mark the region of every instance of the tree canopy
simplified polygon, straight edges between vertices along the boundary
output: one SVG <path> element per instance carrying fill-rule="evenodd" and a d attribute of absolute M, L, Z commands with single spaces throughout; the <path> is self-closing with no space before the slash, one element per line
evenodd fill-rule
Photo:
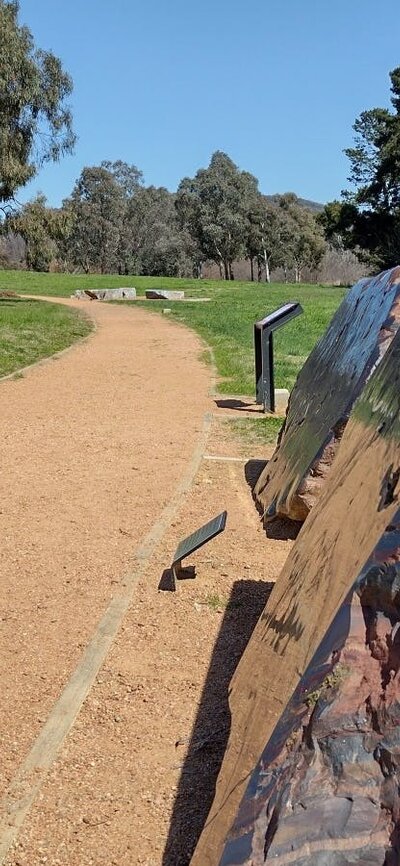
<path fill-rule="evenodd" d="M 7 219 L 7 228 L 16 235 L 22 237 L 26 245 L 26 262 L 29 269 L 40 271 L 47 271 L 51 263 L 59 254 L 65 239 L 69 234 L 71 226 L 68 214 L 65 210 L 47 207 L 46 197 L 40 192 L 35 198 L 25 204 L 18 213 L 11 213 Z"/>
<path fill-rule="evenodd" d="M 207 168 L 200 168 L 194 178 L 184 178 L 175 194 L 163 187 L 146 186 L 138 166 L 121 161 L 104 161 L 98 166 L 85 166 L 61 209 L 49 208 L 44 197 L 39 195 L 2 223 L 4 232 L 10 231 L 24 240 L 26 245 L 26 266 L 38 270 L 57 268 L 90 272 L 176 276 L 201 276 L 204 267 L 215 261 L 222 277 L 232 280 L 236 267 L 243 267 L 246 257 L 250 263 L 252 280 L 257 268 L 257 278 L 270 282 L 272 269 L 282 268 L 285 279 L 291 275 L 300 282 L 304 268 L 308 269 L 308 277 L 316 272 L 326 246 L 313 214 L 303 206 L 293 193 L 269 198 L 259 192 L 257 178 L 239 169 L 226 153 L 216 152 Z"/>
<path fill-rule="evenodd" d="M 178 187 L 176 205 L 183 226 L 187 227 L 191 236 L 205 258 L 215 261 L 223 270 L 226 280 L 232 277 L 232 262 L 244 254 L 248 216 L 257 199 L 258 191 L 258 180 L 248 172 L 241 171 L 225 153 L 218 151 L 213 154 L 209 167 L 205 169 L 199 169 L 194 178 L 184 178 Z"/>
<path fill-rule="evenodd" d="M 56 161 L 61 155 L 72 151 L 75 139 L 72 127 L 72 116 L 67 100 L 72 91 L 72 79 L 63 69 L 60 61 L 53 53 L 36 47 L 30 29 L 18 24 L 19 3 L 15 0 L 0 0 L 0 203 L 5 203 L 13 198 L 18 188 L 26 184 L 36 173 L 39 167 L 46 161 Z"/>
<path fill-rule="evenodd" d="M 350 161 L 350 182 L 353 188 L 343 193 L 343 200 L 327 203 L 323 214 L 317 218 L 324 229 L 327 239 L 346 248 L 359 251 L 372 266 L 383 268 L 389 268 L 398 263 L 400 256 L 400 66 L 390 72 L 392 109 L 376 108 L 364 111 L 356 120 L 353 127 L 355 134 L 354 146 L 344 150 Z"/>
<path fill-rule="evenodd" d="M 71 197 L 64 202 L 64 207 L 70 212 L 72 229 L 68 241 L 68 255 L 86 271 L 98 270 L 103 273 L 117 270 L 120 229 L 125 209 L 125 202 L 123 190 L 112 173 L 102 166 L 84 168 L 73 190 Z"/>

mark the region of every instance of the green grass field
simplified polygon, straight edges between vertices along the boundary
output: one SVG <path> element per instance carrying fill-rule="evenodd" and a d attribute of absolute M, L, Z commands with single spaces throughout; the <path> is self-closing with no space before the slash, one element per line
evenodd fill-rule
<path fill-rule="evenodd" d="M 53 304 L 32 300 L 0 299 L 0 376 L 9 374 L 33 363 L 41 358 L 50 356 L 67 347 L 76 340 L 90 333 L 92 326 L 89 320 L 75 311 Z"/>
<path fill-rule="evenodd" d="M 106 275 L 62 274 L 41 273 L 26 271 L 14 271 L 0 270 L 0 290 L 10 290 L 20 293 L 35 294 L 51 296 L 69 297 L 76 289 L 95 288 L 134 287 L 138 290 L 138 294 L 144 293 L 146 288 L 185 288 L 188 294 L 195 296 L 206 296 L 208 287 L 218 285 L 216 281 L 183 280 L 175 278 L 130 276 Z"/>
<path fill-rule="evenodd" d="M 79 288 L 135 286 L 140 296 L 148 288 L 160 287 L 185 290 L 187 297 L 210 297 L 210 302 L 186 304 L 180 302 L 136 301 L 132 304 L 144 304 L 146 309 L 160 313 L 166 307 L 171 309 L 171 317 L 196 330 L 213 349 L 220 379 L 217 390 L 225 394 L 254 394 L 253 323 L 288 300 L 299 300 L 305 313 L 275 335 L 275 386 L 291 389 L 298 373 L 316 342 L 326 327 L 345 294 L 345 289 L 308 285 L 259 284 L 247 282 L 226 282 L 204 280 L 127 276 L 53 274 L 17 271 L 0 271 L 0 289 L 7 289 L 20 293 L 41 294 L 49 296 L 68 296 Z"/>
<path fill-rule="evenodd" d="M 237 438 L 248 445 L 271 444 L 275 444 L 283 422 L 282 417 L 274 417 L 266 415 L 262 415 L 254 419 L 249 418 L 227 419 L 225 422 Z"/>
<path fill-rule="evenodd" d="M 344 296 L 346 290 L 319 286 L 291 285 L 239 284 L 215 283 L 207 287 L 207 294 L 212 301 L 196 304 L 188 304 L 167 301 L 133 302 L 143 304 L 149 309 L 161 312 L 164 307 L 172 310 L 170 316 L 196 330 L 213 349 L 219 377 L 218 391 L 223 394 L 252 395 L 255 389 L 254 373 L 253 324 L 286 301 L 299 300 L 304 310 L 304 314 L 293 320 L 274 335 L 275 387 L 292 389 L 298 373 L 315 344 L 325 329 Z"/>

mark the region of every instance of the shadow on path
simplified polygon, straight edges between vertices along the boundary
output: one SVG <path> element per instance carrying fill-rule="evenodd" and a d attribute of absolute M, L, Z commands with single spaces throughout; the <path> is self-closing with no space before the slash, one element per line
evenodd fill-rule
<path fill-rule="evenodd" d="M 250 580 L 235 582 L 224 615 L 211 660 L 198 712 L 189 743 L 187 755 L 184 761 L 171 821 L 168 838 L 161 866 L 188 866 L 213 801 L 216 781 L 228 740 L 230 724 L 228 700 L 229 685 L 235 670 L 270 594 L 273 584 Z M 179 743 L 176 750 L 179 756 Z"/>
<path fill-rule="evenodd" d="M 240 399 L 234 398 L 219 398 L 214 401 L 218 408 L 232 409 L 240 411 L 244 411 L 252 413 L 258 416 L 264 416 L 263 410 L 259 408 L 254 406 L 254 402 L 246 402 Z"/>

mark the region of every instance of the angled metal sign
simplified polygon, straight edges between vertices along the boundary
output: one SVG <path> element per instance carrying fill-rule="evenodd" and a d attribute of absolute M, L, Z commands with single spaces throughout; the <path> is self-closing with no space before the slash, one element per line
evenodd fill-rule
<path fill-rule="evenodd" d="M 288 302 L 261 320 L 257 321 L 254 326 L 255 369 L 256 381 L 256 404 L 263 404 L 265 412 L 275 412 L 275 404 L 273 349 L 273 332 L 301 314 L 303 310 L 299 302 Z"/>
<path fill-rule="evenodd" d="M 201 527 L 189 536 L 180 542 L 175 552 L 171 567 L 172 572 L 175 579 L 183 579 L 188 576 L 194 576 L 194 574 L 188 575 L 182 568 L 182 560 L 188 557 L 205 544 L 224 531 L 226 525 L 227 511 L 223 512 Z"/>

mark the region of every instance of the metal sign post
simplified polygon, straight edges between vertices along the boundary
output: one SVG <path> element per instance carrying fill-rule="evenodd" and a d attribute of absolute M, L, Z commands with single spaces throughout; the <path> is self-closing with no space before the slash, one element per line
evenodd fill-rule
<path fill-rule="evenodd" d="M 290 302 L 277 309 L 263 319 L 256 322 L 254 326 L 255 365 L 256 385 L 256 404 L 263 404 L 264 412 L 275 412 L 275 406 L 273 351 L 273 332 L 284 325 L 292 319 L 304 312 L 299 302 Z"/>
<path fill-rule="evenodd" d="M 171 565 L 171 569 L 174 580 L 184 579 L 187 577 L 194 577 L 195 575 L 193 567 L 190 571 L 182 568 L 182 560 L 197 550 L 206 543 L 224 531 L 228 512 L 224 511 L 185 539 L 181 541 L 177 548 Z"/>

